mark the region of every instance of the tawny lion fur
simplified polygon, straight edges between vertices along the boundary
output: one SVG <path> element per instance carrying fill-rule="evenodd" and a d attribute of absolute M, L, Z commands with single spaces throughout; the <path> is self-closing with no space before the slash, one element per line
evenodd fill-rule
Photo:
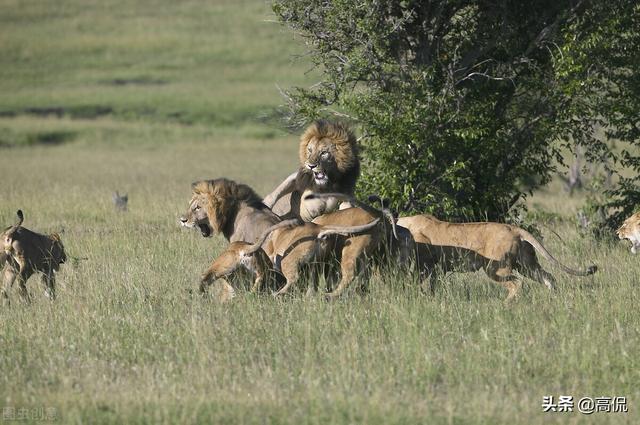
<path fill-rule="evenodd" d="M 237 258 L 234 252 L 244 246 L 243 243 L 253 243 L 266 229 L 279 222 L 280 218 L 262 203 L 260 198 L 249 186 L 219 177 L 219 179 L 198 181 L 192 184 L 192 195 L 187 212 L 178 219 L 183 227 L 198 228 L 204 237 L 210 237 L 214 233 L 222 233 L 230 243 L 226 250 L 211 264 L 219 271 L 221 276 L 227 276 L 241 266 L 254 275 L 253 291 L 261 287 L 265 278 L 265 265 L 270 261 L 262 254 L 258 253 L 243 264 L 239 263 L 230 264 L 228 260 Z M 232 291 L 231 287 L 227 285 L 226 292 Z"/>
<path fill-rule="evenodd" d="M 512 225 L 488 222 L 466 223 L 457 224 L 441 221 L 430 215 L 417 215 L 398 219 L 397 225 L 409 229 L 413 236 L 418 247 L 418 263 L 422 272 L 430 275 L 432 292 L 435 284 L 434 268 L 439 265 L 443 270 L 472 271 L 483 269 L 488 277 L 505 287 L 508 291 L 507 301 L 513 299 L 519 292 L 522 282 L 512 271 L 517 270 L 525 276 L 544 284 L 550 289 L 554 289 L 555 281 L 553 276 L 542 268 L 536 256 L 536 251 L 555 264 L 565 272 L 573 275 L 582 276 L 593 274 L 597 269 L 594 264 L 585 270 L 575 270 L 567 267 L 554 258 L 536 238 L 525 230 Z"/>
<path fill-rule="evenodd" d="M 332 122 L 324 120 L 318 120 L 311 124 L 302 135 L 299 144 L 299 159 L 301 167 L 307 163 L 317 163 L 321 160 L 320 155 L 325 149 L 330 151 L 332 157 L 335 161 L 335 165 L 339 172 L 343 174 L 344 178 L 357 178 L 360 165 L 358 155 L 358 148 L 356 138 L 353 132 L 346 124 L 339 122 Z M 350 188 L 352 193 L 355 186 L 355 181 L 345 184 L 344 188 Z"/>
<path fill-rule="evenodd" d="M 18 210 L 18 220 L 16 224 L 6 229 L 1 236 L 4 257 L 0 260 L 4 260 L 2 295 L 5 303 L 9 302 L 8 292 L 15 281 L 17 281 L 21 297 L 28 302 L 29 296 L 26 286 L 27 280 L 35 273 L 39 272 L 43 275 L 42 279 L 45 286 L 45 295 L 51 299 L 55 299 L 55 273 L 59 270 L 60 264 L 64 263 L 67 259 L 62 242 L 58 234 L 45 235 L 34 232 L 22 226 L 24 217 L 22 211 Z"/>
<path fill-rule="evenodd" d="M 277 188 L 265 198 L 265 204 L 273 209 L 276 214 L 288 218 L 299 218 L 304 221 L 310 221 L 324 213 L 334 211 L 339 206 L 339 200 L 327 198 L 304 201 L 305 195 L 309 193 L 323 193 L 334 192 L 350 195 L 354 194 L 355 186 L 360 173 L 360 163 L 358 155 L 358 145 L 354 134 L 348 126 L 344 123 L 319 120 L 310 125 L 302 135 L 300 139 L 299 150 L 299 170 L 290 176 Z M 290 192 L 291 196 L 283 197 Z M 276 203 L 281 198 L 280 202 Z"/>
<path fill-rule="evenodd" d="M 233 271 L 242 265 L 254 271 L 257 277 L 251 290 L 259 290 L 269 265 L 264 258 L 265 254 L 271 264 L 276 265 L 285 278 L 287 283 L 273 295 L 281 295 L 287 292 L 299 279 L 304 267 L 313 264 L 324 264 L 331 260 L 337 241 L 341 237 L 349 237 L 371 231 L 378 223 L 379 218 L 361 226 L 323 226 L 312 223 L 305 223 L 300 226 L 297 218 L 277 224 L 266 230 L 254 244 L 238 242 L 226 249 L 214 262 L 206 273 L 202 276 L 200 289 L 203 293 L 209 284 Z M 327 296 L 332 297 L 339 295 L 349 285 L 350 282 L 341 282 L 337 289 Z M 342 276 L 346 279 L 351 279 L 351 273 L 348 272 Z M 361 249 L 357 255 L 363 255 L 365 250 Z M 308 288 L 311 290 L 315 289 L 315 285 Z M 255 260 L 254 255 L 259 255 Z"/>
<path fill-rule="evenodd" d="M 253 272 L 255 276 L 252 289 L 257 290 L 261 287 L 265 279 L 265 275 L 273 266 L 272 261 L 263 253 L 259 252 L 247 259 L 243 253 L 247 246 L 251 245 L 268 229 L 279 222 L 278 217 L 265 207 L 249 187 L 224 179 L 197 182 L 192 185 L 193 193 L 187 213 L 180 218 L 181 224 L 186 227 L 198 227 L 203 236 L 207 237 L 214 233 L 222 233 L 232 242 L 222 254 L 215 260 L 201 279 L 203 289 L 217 279 L 227 276 L 241 266 Z M 342 238 L 334 245 L 337 255 L 341 260 L 342 277 L 340 283 L 330 296 L 338 296 L 355 277 L 358 267 L 364 263 L 363 257 L 376 250 L 382 237 L 382 231 L 377 224 L 373 229 L 364 233 Z M 358 208 L 334 212 L 324 216 L 321 225 L 337 227 L 347 227 L 367 225 L 379 217 Z M 290 246 L 283 242 L 273 247 L 273 252 L 282 252 L 291 255 L 287 250 Z M 304 249 L 310 249 L 314 244 L 303 244 L 295 253 L 309 252 Z M 317 228 L 310 226 L 295 232 L 315 232 Z M 272 240 L 283 241 L 287 238 L 279 233 Z M 299 264 L 294 254 L 289 262 Z"/>
<path fill-rule="evenodd" d="M 222 233 L 229 242 L 241 241 L 253 243 L 262 233 L 266 229 L 280 221 L 279 217 L 263 204 L 260 198 L 249 186 L 237 183 L 231 180 L 220 178 L 221 179 L 199 181 L 192 184 L 192 196 L 188 211 L 180 219 L 182 225 L 186 227 L 198 227 L 205 238 L 215 233 Z"/>
<path fill-rule="evenodd" d="M 632 215 L 625 220 L 621 226 L 617 229 L 616 233 L 621 240 L 628 239 L 632 243 L 631 250 L 633 254 L 637 253 L 640 246 L 640 212 L 639 212 Z"/>

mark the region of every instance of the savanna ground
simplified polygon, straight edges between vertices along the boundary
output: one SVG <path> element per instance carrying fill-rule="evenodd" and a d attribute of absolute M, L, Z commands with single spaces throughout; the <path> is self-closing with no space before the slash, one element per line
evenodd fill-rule
<path fill-rule="evenodd" d="M 12 224 L 16 208 L 25 210 L 27 227 L 41 231 L 61 231 L 69 256 L 88 258 L 63 265 L 56 302 L 45 301 L 40 282 L 33 277 L 28 286 L 35 299 L 31 306 L 15 301 L 0 311 L 0 403 L 5 421 L 39 421 L 40 417 L 20 409 L 46 409 L 60 423 L 442 423 L 459 424 L 638 423 L 640 405 L 640 318 L 636 288 L 640 266 L 624 243 L 596 242 L 577 233 L 574 216 L 585 195 L 568 198 L 557 181 L 528 200 L 549 248 L 568 265 L 598 264 L 601 270 L 591 278 L 570 278 L 541 260 L 560 280 L 555 293 L 529 281 L 517 302 L 505 307 L 503 290 L 477 273 L 445 277 L 435 296 L 420 296 L 411 278 L 392 270 L 371 281 L 369 295 L 353 295 L 332 304 L 298 295 L 281 301 L 240 291 L 234 302 L 224 305 L 189 295 L 200 273 L 225 244 L 221 237 L 207 239 L 177 226 L 176 216 L 186 208 L 192 180 L 224 176 L 248 183 L 264 195 L 296 166 L 296 135 L 288 135 L 263 122 L 281 101 L 276 87 L 313 83 L 307 63 L 291 61 L 300 43 L 274 23 L 267 4 L 260 1 L 172 2 L 108 2 L 69 0 L 51 3 L 1 0 L 0 9 L 0 224 Z M 629 414 L 542 413 L 541 402 L 544 395 L 603 396 L 627 396 Z M 130 194 L 129 213 L 117 213 L 110 202 L 114 189 Z"/>

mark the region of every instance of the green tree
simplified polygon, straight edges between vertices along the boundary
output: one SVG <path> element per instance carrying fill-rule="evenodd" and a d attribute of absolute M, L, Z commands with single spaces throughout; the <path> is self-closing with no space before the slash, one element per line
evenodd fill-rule
<path fill-rule="evenodd" d="M 628 130 L 635 117 L 632 104 L 619 105 L 622 93 L 611 97 L 609 92 L 620 90 L 619 82 L 606 71 L 614 67 L 637 88 L 637 50 L 610 51 L 625 44 L 630 37 L 637 43 L 638 8 L 632 0 L 614 0 L 607 2 L 540 0 L 531 3 L 511 0 L 476 1 L 464 0 L 275 0 L 272 7 L 281 21 L 305 38 L 311 60 L 321 72 L 321 80 L 310 88 L 295 88 L 287 92 L 290 125 L 301 125 L 316 117 L 335 116 L 350 120 L 361 127 L 364 161 L 359 193 L 375 192 L 392 199 L 397 207 L 410 211 L 427 211 L 450 217 L 504 219 L 513 206 L 530 190 L 549 181 L 558 164 L 562 164 L 562 151 L 577 144 L 585 146 L 588 160 L 610 159 L 611 165 L 624 161 L 627 167 L 639 165 L 634 155 L 613 152 L 605 142 L 592 137 L 595 124 L 616 128 L 615 138 L 637 144 L 637 134 Z M 637 183 L 636 179 L 620 180 L 620 199 Z M 588 67 L 591 54 L 603 54 L 596 73 Z M 625 8 L 625 16 L 617 16 Z"/>
<path fill-rule="evenodd" d="M 604 198 L 592 206 L 605 212 L 603 218 L 612 228 L 618 225 L 640 206 L 640 73 L 640 4 L 630 0 L 614 0 L 606 2 L 594 2 L 564 28 L 558 51 L 554 56 L 557 77 L 564 96 L 562 119 L 570 124 L 566 126 L 566 132 L 576 144 L 584 146 L 591 162 L 602 163 L 616 175 L 617 179 L 614 186 L 604 191 Z M 594 126 L 604 128 L 604 138 L 599 138 L 593 131 Z"/>

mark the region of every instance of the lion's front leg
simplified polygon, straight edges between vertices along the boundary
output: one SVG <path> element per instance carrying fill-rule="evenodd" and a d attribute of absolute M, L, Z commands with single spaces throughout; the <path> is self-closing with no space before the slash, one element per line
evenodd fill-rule
<path fill-rule="evenodd" d="M 273 208 L 277 201 L 282 197 L 287 194 L 292 192 L 295 188 L 295 184 L 298 173 L 297 171 L 290 175 L 271 193 L 266 196 L 263 200 L 263 204 L 269 208 Z"/>
<path fill-rule="evenodd" d="M 55 300 L 56 296 L 55 289 L 55 273 L 52 269 L 47 272 L 43 273 L 42 281 L 45 286 L 45 296 L 51 300 L 51 301 Z"/>
<path fill-rule="evenodd" d="M 26 282 L 32 273 L 25 269 L 19 272 L 17 276 L 16 281 L 18 285 L 18 290 L 21 297 L 23 301 L 27 303 L 27 304 L 31 302 L 31 299 L 26 286 Z"/>

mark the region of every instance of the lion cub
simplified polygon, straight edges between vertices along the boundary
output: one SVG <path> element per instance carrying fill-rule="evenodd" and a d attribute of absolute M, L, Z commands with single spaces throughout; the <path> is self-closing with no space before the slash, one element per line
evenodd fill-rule
<path fill-rule="evenodd" d="M 55 299 L 55 274 L 59 269 L 60 264 L 64 263 L 67 258 L 59 234 L 43 235 L 22 227 L 24 217 L 22 211 L 18 209 L 17 214 L 18 220 L 16 224 L 6 229 L 1 235 L 2 250 L 5 263 L 3 270 L 3 285 L 1 291 L 5 303 L 9 303 L 8 291 L 17 279 L 20 294 L 25 301 L 29 302 L 29 296 L 26 287 L 26 282 L 32 274 L 40 271 L 43 275 L 42 279 L 45 286 L 45 295 L 50 299 Z"/>

